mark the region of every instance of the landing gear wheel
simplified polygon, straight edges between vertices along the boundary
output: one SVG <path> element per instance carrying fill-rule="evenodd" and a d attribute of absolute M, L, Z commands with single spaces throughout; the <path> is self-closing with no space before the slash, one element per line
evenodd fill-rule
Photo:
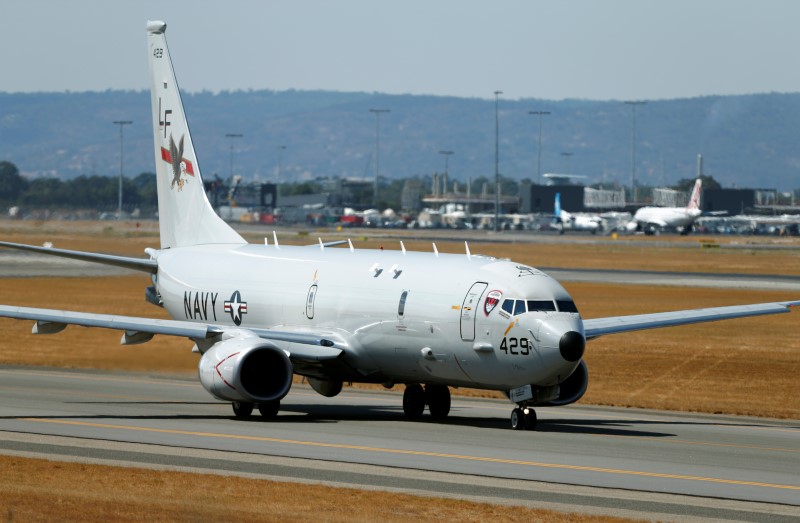
<path fill-rule="evenodd" d="M 523 430 L 525 426 L 524 419 L 524 414 L 521 408 L 514 408 L 511 414 L 511 426 L 513 430 Z"/>
<path fill-rule="evenodd" d="M 233 401 L 232 406 L 234 414 L 237 418 L 247 418 L 251 416 L 254 406 L 252 403 Z"/>
<path fill-rule="evenodd" d="M 421 417 L 424 411 L 425 405 L 425 393 L 421 385 L 417 384 L 410 384 L 406 386 L 403 398 L 403 410 L 406 417 L 410 419 L 417 419 Z"/>
<path fill-rule="evenodd" d="M 425 385 L 425 397 L 431 416 L 436 419 L 443 419 L 448 416 L 451 406 L 451 395 L 448 387 L 444 385 L 432 384 Z"/>
<path fill-rule="evenodd" d="M 258 409 L 262 417 L 266 419 L 271 419 L 276 418 L 280 408 L 280 401 L 269 401 L 271 402 L 261 403 L 258 405 Z"/>
<path fill-rule="evenodd" d="M 524 430 L 528 430 L 531 431 L 536 429 L 537 423 L 537 416 L 535 410 L 531 408 L 523 409 L 523 414 L 524 418 L 523 420 Z"/>

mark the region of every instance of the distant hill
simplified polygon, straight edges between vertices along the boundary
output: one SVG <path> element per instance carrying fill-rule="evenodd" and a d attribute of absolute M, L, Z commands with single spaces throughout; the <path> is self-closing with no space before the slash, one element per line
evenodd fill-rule
<path fill-rule="evenodd" d="M 226 132 L 245 135 L 234 140 L 234 173 L 273 180 L 277 171 L 279 146 L 286 145 L 282 156 L 283 180 L 323 176 L 374 176 L 375 118 L 369 108 L 389 108 L 391 112 L 381 116 L 381 175 L 398 178 L 444 171 L 443 149 L 455 151 L 448 162 L 451 179 L 494 175 L 494 101 L 450 97 L 266 90 L 183 94 L 201 166 L 206 176 L 229 177 L 231 139 L 225 137 Z M 695 174 L 697 153 L 704 155 L 705 171 L 727 187 L 766 187 L 786 190 L 800 187 L 800 93 L 720 96 L 650 102 L 637 108 L 637 177 L 642 185 L 667 185 Z M 26 176 L 50 175 L 67 178 L 85 174 L 117 175 L 119 171 L 119 130 L 113 120 L 133 120 L 135 124 L 125 127 L 125 174 L 131 176 L 153 170 L 149 92 L 108 91 L 75 93 L 0 93 L 0 160 L 13 161 Z M 630 184 L 631 134 L 631 108 L 618 101 L 536 100 L 504 101 L 500 100 L 500 172 L 517 180 L 536 177 L 537 117 L 527 114 L 530 110 L 551 111 L 543 117 L 542 172 L 567 172 L 587 175 L 590 182 Z"/>

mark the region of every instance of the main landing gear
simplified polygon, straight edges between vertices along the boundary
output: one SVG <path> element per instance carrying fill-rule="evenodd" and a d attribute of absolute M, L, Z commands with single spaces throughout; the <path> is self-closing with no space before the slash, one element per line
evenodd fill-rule
<path fill-rule="evenodd" d="M 410 384 L 406 386 L 403 398 L 403 410 L 406 417 L 410 419 L 417 419 L 421 418 L 427 404 L 431 416 L 435 419 L 443 419 L 448 416 L 451 406 L 451 399 L 450 392 L 447 386 L 435 384 L 427 384 L 424 388 L 419 384 Z"/>
<path fill-rule="evenodd" d="M 257 407 L 259 412 L 264 419 L 272 419 L 276 417 L 280 408 L 280 400 L 256 404 L 244 402 L 233 401 L 232 406 L 234 414 L 237 418 L 245 419 L 250 417 L 255 407 Z"/>
<path fill-rule="evenodd" d="M 537 423 L 537 417 L 534 409 L 529 407 L 516 407 L 511 414 L 511 427 L 515 430 L 535 430 Z"/>

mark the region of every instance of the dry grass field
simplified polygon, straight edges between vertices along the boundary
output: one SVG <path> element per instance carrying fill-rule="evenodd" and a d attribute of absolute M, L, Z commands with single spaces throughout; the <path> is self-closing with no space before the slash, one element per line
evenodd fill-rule
<path fill-rule="evenodd" d="M 0 456 L 0 516 L 9 522 L 57 522 L 78 521 L 87 523 L 165 521 L 283 522 L 289 521 L 342 522 L 369 522 L 448 521 L 469 522 L 502 521 L 506 522 L 607 523 L 630 521 L 608 517 L 597 517 L 447 499 L 306 484 L 302 485 L 227 476 L 126 468 Z"/>
<path fill-rule="evenodd" d="M 237 478 L 60 463 L 0 456 L 0 504 L 8 521 L 205 520 L 213 519 L 260 521 L 314 520 L 325 521 L 485 520 L 499 518 L 509 521 L 613 521 L 608 518 L 595 518 L 420 497 Z M 790 314 L 612 336 L 589 342 L 586 358 L 590 374 L 590 387 L 582 403 L 738 414 L 800 419 L 800 311 Z M 707 249 L 696 239 L 679 239 L 680 246 L 658 249 L 643 237 L 641 243 L 619 245 L 570 243 L 540 244 L 471 244 L 471 250 L 538 266 L 743 273 L 800 274 L 798 250 Z M 4 335 L 0 347 L 0 363 L 184 374 L 195 374 L 197 361 L 189 340 L 160 337 L 142 346 L 120 347 L 119 332 L 72 327 L 58 335 L 31 337 L 31 323 L 0 319 Z M 149 277 L 136 274 L 124 277 L 7 279 L 0 281 L 0 303 L 165 318 L 164 311 L 144 302 L 143 295 Z M 565 284 L 585 317 L 592 317 L 794 299 L 793 293 L 578 283 Z M 51 240 L 57 247 L 141 256 L 144 247 L 158 245 L 156 224 L 72 224 L 0 222 L 0 240 L 37 244 Z M 396 240 L 355 242 L 357 246 L 395 248 Z M 463 252 L 463 242 L 439 243 L 441 252 Z M 430 243 L 408 239 L 407 249 L 430 250 Z M 288 235 L 284 243 L 313 243 L 314 238 Z"/>

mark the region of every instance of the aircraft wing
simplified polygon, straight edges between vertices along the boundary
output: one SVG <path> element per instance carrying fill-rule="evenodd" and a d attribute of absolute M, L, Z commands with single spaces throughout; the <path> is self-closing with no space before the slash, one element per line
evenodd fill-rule
<path fill-rule="evenodd" d="M 115 266 L 156 274 L 158 267 L 156 261 L 148 259 L 128 257 L 62 249 L 43 247 L 0 241 L 0 247 L 4 247 L 43 254 L 50 255 Z"/>
<path fill-rule="evenodd" d="M 157 334 L 184 337 L 192 339 L 208 339 L 222 334 L 231 327 L 220 325 L 171 320 L 112 315 L 0 305 L 0 317 L 35 321 L 33 334 L 47 334 L 56 333 L 64 329 L 69 325 L 102 328 L 124 331 L 121 344 L 135 344 L 147 341 Z M 263 339 L 290 342 L 297 344 L 290 355 L 290 359 L 308 362 L 314 362 L 335 359 L 344 351 L 340 348 L 336 348 L 334 341 L 312 333 L 300 333 L 266 329 L 249 329 Z"/>
<path fill-rule="evenodd" d="M 610 317 L 584 320 L 584 331 L 587 340 L 606 335 L 649 329 L 683 325 L 746 317 L 790 312 L 792 307 L 800 306 L 800 301 L 789 301 L 746 305 L 721 307 L 637 315 Z"/>

